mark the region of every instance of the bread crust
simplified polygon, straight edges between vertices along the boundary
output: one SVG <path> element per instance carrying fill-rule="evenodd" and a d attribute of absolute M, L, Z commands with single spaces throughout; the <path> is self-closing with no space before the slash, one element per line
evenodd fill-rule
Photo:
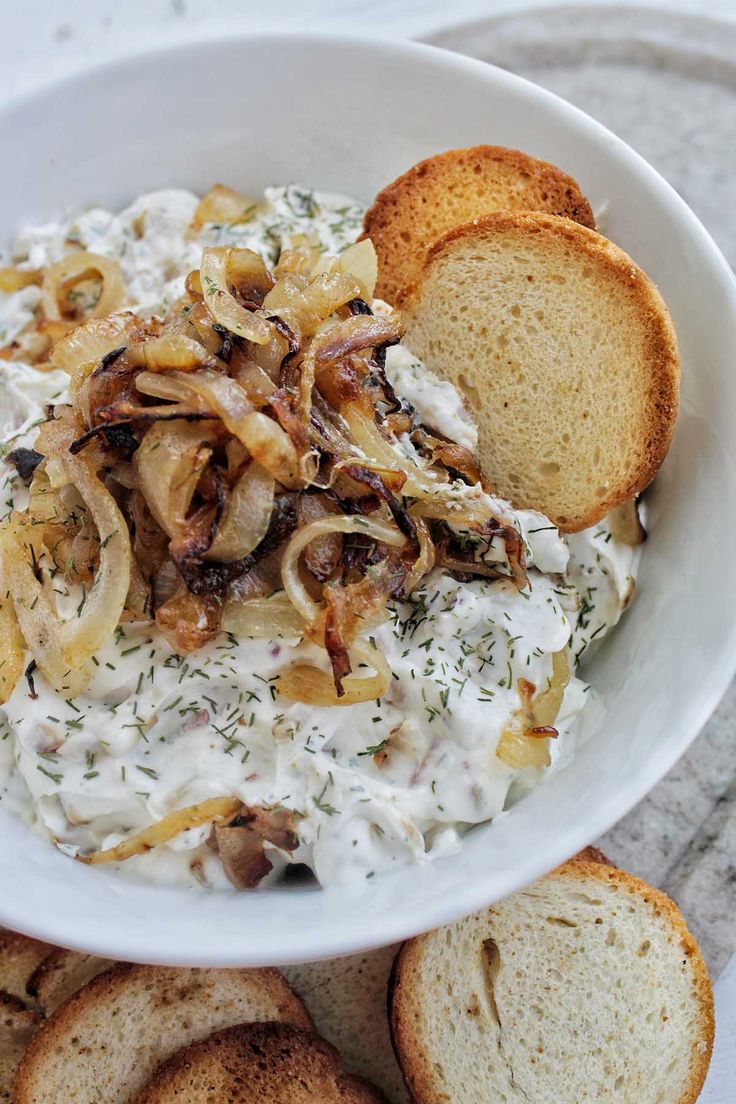
<path fill-rule="evenodd" d="M 639 494 L 649 485 L 666 457 L 672 440 L 679 406 L 680 367 L 677 340 L 672 320 L 657 288 L 638 265 L 619 247 L 589 228 L 562 217 L 536 212 L 515 212 L 501 211 L 484 216 L 453 228 L 440 237 L 428 250 L 419 277 L 399 294 L 397 304 L 402 310 L 407 327 L 407 343 L 411 349 L 412 331 L 422 304 L 422 292 L 434 266 L 443 264 L 458 246 L 499 240 L 503 236 L 534 240 L 544 236 L 550 247 L 561 246 L 573 249 L 596 269 L 602 279 L 620 285 L 628 299 L 635 299 L 636 321 L 645 346 L 644 355 L 649 371 L 645 408 L 640 411 L 637 463 L 599 498 L 580 502 L 578 511 L 574 517 L 560 517 L 554 507 L 542 501 L 519 501 L 510 496 L 498 478 L 494 480 L 490 455 L 479 455 L 481 466 L 502 495 L 510 497 L 517 508 L 535 508 L 550 517 L 564 533 L 579 531 L 597 523 L 612 509 Z M 429 364 L 431 368 L 442 375 L 441 364 Z M 484 412 L 482 408 L 476 412 L 482 421 Z M 420 357 L 422 349 L 413 349 Z"/>
<path fill-rule="evenodd" d="M 27 993 L 37 1000 L 45 1016 L 49 1016 L 59 1005 L 99 974 L 112 968 L 116 963 L 112 960 L 104 959 L 63 948 L 55 948 L 39 965 L 34 971 L 27 984 Z"/>
<path fill-rule="evenodd" d="M 614 883 L 633 896 L 637 896 L 657 915 L 665 917 L 691 968 L 693 997 L 697 1003 L 704 1049 L 693 1046 L 688 1081 L 678 1099 L 670 1104 L 695 1104 L 705 1081 L 712 1053 L 715 1029 L 712 987 L 708 971 L 699 948 L 675 903 L 664 893 L 636 877 L 593 856 L 588 848 L 554 870 L 546 878 L 562 877 L 583 882 L 593 879 L 608 884 Z M 396 1055 L 414 1104 L 455 1104 L 434 1082 L 431 1056 L 418 1033 L 412 1012 L 417 1003 L 416 986 L 424 968 L 424 957 L 426 949 L 436 933 L 431 932 L 408 941 L 402 946 L 395 963 L 389 997 L 390 1026 Z"/>
<path fill-rule="evenodd" d="M 498 194 L 491 207 L 468 194 L 451 222 L 462 222 L 500 207 L 538 209 L 565 216 L 591 228 L 596 226 L 591 206 L 574 179 L 552 164 L 533 157 L 519 150 L 489 145 L 479 146 L 450 150 L 421 161 L 379 192 L 364 218 L 363 237 L 371 237 L 379 258 L 379 277 L 376 294 L 390 301 L 414 277 L 423 252 L 450 224 L 447 212 L 438 213 L 442 202 L 453 188 L 485 179 L 490 202 L 492 193 Z M 432 229 L 430 236 L 420 232 L 418 211 L 425 207 L 424 233 Z"/>

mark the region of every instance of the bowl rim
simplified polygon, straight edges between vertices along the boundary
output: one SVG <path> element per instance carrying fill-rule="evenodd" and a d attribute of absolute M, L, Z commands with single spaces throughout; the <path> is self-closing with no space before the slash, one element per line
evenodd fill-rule
<path fill-rule="evenodd" d="M 673 220 L 688 229 L 698 242 L 698 265 L 708 267 L 717 279 L 736 321 L 736 277 L 710 234 L 677 192 L 640 154 L 591 116 L 555 94 L 522 77 L 485 62 L 425 43 L 338 32 L 272 30 L 254 33 L 216 31 L 194 39 L 169 43 L 158 41 L 133 52 L 129 51 L 34 85 L 0 105 L 0 121 L 33 105 L 43 105 L 53 93 L 86 86 L 111 73 L 134 73 L 137 66 L 149 67 L 158 57 L 166 62 L 221 48 L 278 49 L 280 45 L 340 45 L 348 49 L 392 54 L 393 58 L 431 62 L 448 79 L 463 72 L 509 90 L 511 94 L 546 104 L 587 138 L 605 142 L 638 178 L 657 192 L 657 200 Z M 61 914 L 52 909 L 33 916 L 15 894 L 6 893 L 0 901 L 0 923 L 52 943 L 118 959 L 189 966 L 257 966 L 307 961 L 365 951 L 394 943 L 468 915 L 488 904 L 487 878 L 481 872 L 450 900 L 437 897 L 421 907 L 421 916 L 411 909 L 372 917 L 370 929 L 357 935 L 345 925 L 338 936 L 332 930 L 327 938 L 318 923 L 302 930 L 298 950 L 278 925 L 246 947 L 225 939 L 212 945 L 175 946 L 164 924 L 146 931 L 146 947 L 140 947 L 138 929 L 108 924 L 86 924 L 81 935 L 78 916 Z M 503 880 L 501 893 L 492 895 L 494 900 L 516 892 L 602 834 L 632 809 L 675 764 L 714 712 L 736 672 L 736 617 L 714 664 L 709 686 L 694 697 L 677 735 L 625 785 L 603 795 L 594 812 L 582 825 L 572 822 L 559 831 L 541 859 L 532 854 Z M 135 889 L 155 893 L 163 887 L 138 882 Z"/>

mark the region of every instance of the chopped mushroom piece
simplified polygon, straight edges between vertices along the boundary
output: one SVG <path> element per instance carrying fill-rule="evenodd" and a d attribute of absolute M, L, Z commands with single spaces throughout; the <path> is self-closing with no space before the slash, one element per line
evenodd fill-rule
<path fill-rule="evenodd" d="M 211 841 L 218 853 L 227 876 L 236 889 L 254 889 L 272 869 L 272 864 L 265 854 L 264 845 L 266 841 L 282 851 L 293 852 L 299 843 L 295 828 L 295 813 L 291 810 L 260 807 L 244 807 L 228 825 L 213 825 Z"/>

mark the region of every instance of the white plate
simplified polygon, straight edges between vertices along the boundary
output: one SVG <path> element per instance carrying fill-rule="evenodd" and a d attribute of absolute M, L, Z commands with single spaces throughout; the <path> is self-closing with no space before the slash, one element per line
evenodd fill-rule
<path fill-rule="evenodd" d="M 9 239 L 20 224 L 56 215 L 61 207 L 97 201 L 113 207 L 148 189 L 177 184 L 203 191 L 216 179 L 253 191 L 289 179 L 370 199 L 378 188 L 420 158 L 443 149 L 483 142 L 514 146 L 557 163 L 575 176 L 595 207 L 608 200 L 607 231 L 657 280 L 675 318 L 684 364 L 683 409 L 672 452 L 648 500 L 653 532 L 644 556 L 638 601 L 590 669 L 590 679 L 608 698 L 606 722 L 570 764 L 494 824 L 473 832 L 457 856 L 368 881 L 355 889 L 273 889 L 250 894 L 198 893 L 152 886 L 73 863 L 0 810 L 0 922 L 55 942 L 121 958 L 198 965 L 281 963 L 356 951 L 396 940 L 451 920 L 520 888 L 597 836 L 639 800 L 683 752 L 716 705 L 736 665 L 736 528 L 733 523 L 736 478 L 736 284 L 721 255 L 697 219 L 661 177 L 616 137 L 562 100 L 506 72 L 429 47 L 341 37 L 254 36 L 154 51 L 74 77 L 13 104 L 0 115 L 0 146 L 5 152 L 4 193 L 0 214 L 0 239 Z"/>

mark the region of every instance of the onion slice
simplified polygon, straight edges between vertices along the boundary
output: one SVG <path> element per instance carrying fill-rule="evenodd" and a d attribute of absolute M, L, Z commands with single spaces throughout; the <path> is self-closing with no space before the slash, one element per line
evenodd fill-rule
<path fill-rule="evenodd" d="M 128 526 L 114 498 L 98 477 L 87 457 L 71 455 L 68 450 L 76 429 L 72 424 L 57 421 L 44 426 L 44 446 L 48 456 L 62 464 L 68 480 L 80 494 L 96 527 L 99 543 L 99 563 L 94 580 L 76 617 L 62 622 L 44 586 L 36 577 L 17 533 L 8 526 L 2 541 L 4 573 L 14 601 L 21 630 L 38 666 L 54 685 L 70 693 L 79 692 L 87 683 L 89 676 L 88 661 L 113 633 L 122 615 L 130 583 L 131 548 Z"/>
<path fill-rule="evenodd" d="M 3 596 L 0 605 L 0 704 L 5 704 L 11 695 L 19 678 L 23 672 L 26 644 L 18 621 L 11 590 L 1 583 Z M 3 559 L 0 544 L 0 564 Z"/>
<path fill-rule="evenodd" d="M 190 227 L 195 232 L 199 231 L 206 223 L 215 222 L 233 224 L 248 221 L 253 215 L 257 207 L 256 202 L 245 194 L 240 193 L 229 187 L 219 183 L 212 186 L 198 204 L 195 210 Z"/>
<path fill-rule="evenodd" d="M 54 366 L 67 372 L 71 376 L 73 394 L 77 391 L 82 382 L 97 366 L 102 358 L 116 349 L 126 346 L 141 325 L 140 321 L 135 315 L 126 312 L 113 315 L 108 318 L 94 318 L 76 327 L 56 342 L 50 353 L 50 360 Z"/>
<path fill-rule="evenodd" d="M 144 854 L 176 837 L 185 831 L 210 822 L 219 823 L 227 820 L 234 816 L 242 806 L 241 799 L 234 797 L 216 797 L 172 812 L 160 820 L 133 836 L 108 849 L 77 856 L 78 861 L 91 865 L 98 865 L 113 862 L 121 862 L 138 855 Z"/>
<path fill-rule="evenodd" d="M 274 477 L 257 462 L 253 462 L 239 479 L 229 497 L 215 537 L 208 551 L 203 554 L 205 558 L 227 563 L 240 559 L 252 552 L 265 536 L 268 529 L 273 509 L 275 485 Z"/>
<path fill-rule="evenodd" d="M 190 373 L 169 373 L 166 379 L 184 390 L 185 395 L 192 394 L 202 400 L 206 406 L 220 418 L 228 430 L 239 439 L 249 452 L 275 479 L 289 487 L 301 486 L 298 457 L 294 444 L 279 425 L 267 415 L 254 409 L 243 388 L 237 381 L 209 368 Z M 144 380 L 137 379 L 138 388 L 149 390 L 151 374 L 146 373 Z"/>
<path fill-rule="evenodd" d="M 200 272 L 200 276 L 205 301 L 216 321 L 231 333 L 259 345 L 267 345 L 271 339 L 273 327 L 266 319 L 248 310 L 237 301 L 228 286 L 228 265 L 232 251 L 231 247 L 216 247 L 203 250 Z"/>
<path fill-rule="evenodd" d="M 83 455 L 75 456 L 68 454 L 68 447 L 63 461 L 69 480 L 77 489 L 83 498 L 97 529 L 99 543 L 99 564 L 94 582 L 88 593 L 81 615 L 64 623 L 61 632 L 63 654 L 68 666 L 75 670 L 80 669 L 112 635 L 122 615 L 130 583 L 130 538 L 127 523 L 114 498 L 97 476 L 90 462 Z"/>
<path fill-rule="evenodd" d="M 319 273 L 307 283 L 303 278 L 290 274 L 279 280 L 266 296 L 263 302 L 264 310 L 278 315 L 298 337 L 313 335 L 323 321 L 339 308 L 362 294 L 361 286 L 353 276 L 336 273 Z"/>
<path fill-rule="evenodd" d="M 403 590 L 406 595 L 411 594 L 421 581 L 433 568 L 435 564 L 435 547 L 431 537 L 429 527 L 423 519 L 415 519 L 416 535 L 419 546 L 419 554 L 406 577 Z"/>
<path fill-rule="evenodd" d="M 174 369 L 187 372 L 200 368 L 211 361 L 212 356 L 203 344 L 184 334 L 166 332 L 161 335 L 135 345 L 127 354 L 131 366 L 140 366 L 154 372 L 160 372 Z"/>
<path fill-rule="evenodd" d="M 350 659 L 353 672 L 342 680 L 342 694 L 338 696 L 332 674 L 307 664 L 294 664 L 279 677 L 277 689 L 284 697 L 311 705 L 328 706 L 337 705 L 344 706 L 374 700 L 383 696 L 390 686 L 392 674 L 385 656 L 376 648 L 364 641 L 356 641 L 350 649 Z M 355 669 L 360 663 L 373 669 L 374 673 L 370 675 L 356 673 Z"/>
<path fill-rule="evenodd" d="M 0 293 L 12 293 L 32 285 L 41 283 L 43 275 L 42 270 L 32 269 L 22 269 L 12 266 L 0 267 Z"/>
<path fill-rule="evenodd" d="M 382 435 L 373 417 L 364 411 L 358 402 L 347 402 L 342 406 L 341 413 L 347 424 L 353 440 L 365 454 L 369 461 L 383 469 L 404 471 L 407 477 L 403 492 L 406 496 L 425 498 L 437 495 L 444 488 L 441 480 L 431 473 L 420 468 L 415 464 L 390 441 Z M 367 465 L 362 459 L 361 464 Z"/>
<path fill-rule="evenodd" d="M 216 438 L 213 427 L 207 423 L 161 422 L 154 423 L 148 430 L 135 454 L 134 465 L 142 493 L 155 520 L 172 540 L 179 534 L 185 522 L 197 484 L 212 454 L 210 446 Z"/>
<path fill-rule="evenodd" d="M 533 702 L 534 724 L 544 726 L 549 726 L 555 723 L 561 707 L 565 691 L 570 679 L 570 668 L 567 648 L 552 654 L 552 673 L 545 689 L 538 694 Z"/>
<path fill-rule="evenodd" d="M 299 574 L 299 558 L 302 552 L 315 538 L 332 533 L 342 533 L 361 534 L 370 539 L 395 547 L 402 547 L 407 539 L 396 527 L 388 523 L 353 515 L 336 515 L 319 519 L 300 529 L 292 536 L 285 550 L 281 568 L 284 587 L 293 605 L 306 622 L 313 623 L 321 611 L 321 607 L 309 594 Z"/>
<path fill-rule="evenodd" d="M 237 636 L 266 639 L 277 637 L 298 638 L 304 635 L 304 621 L 283 591 L 266 598 L 254 598 L 244 601 L 231 599 L 226 602 L 222 616 L 222 629 Z"/>
<path fill-rule="evenodd" d="M 45 270 L 42 285 L 41 305 L 44 316 L 48 319 L 57 320 L 64 317 L 60 304 L 65 289 L 87 278 L 90 274 L 99 276 L 102 286 L 98 300 L 87 317 L 101 319 L 120 309 L 125 304 L 125 289 L 121 270 L 117 262 L 107 257 L 84 251 L 69 254 Z"/>
<path fill-rule="evenodd" d="M 64 657 L 60 636 L 61 624 L 56 610 L 44 586 L 35 576 L 25 545 L 11 526 L 6 526 L 0 535 L 0 554 L 4 573 L 13 602 L 19 627 L 39 669 L 52 685 L 63 691 L 65 697 L 73 697 L 83 689 L 91 676 L 86 665 L 73 672 Z"/>

